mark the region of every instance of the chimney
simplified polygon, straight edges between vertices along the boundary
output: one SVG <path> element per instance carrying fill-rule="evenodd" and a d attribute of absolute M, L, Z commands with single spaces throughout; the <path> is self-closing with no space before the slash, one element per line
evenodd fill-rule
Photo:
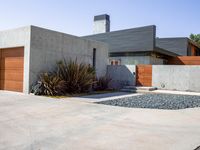
<path fill-rule="evenodd" d="M 99 15 L 94 17 L 94 29 L 93 33 L 95 34 L 102 33 L 110 32 L 110 16 L 106 14 L 102 14 L 104 15 Z"/>

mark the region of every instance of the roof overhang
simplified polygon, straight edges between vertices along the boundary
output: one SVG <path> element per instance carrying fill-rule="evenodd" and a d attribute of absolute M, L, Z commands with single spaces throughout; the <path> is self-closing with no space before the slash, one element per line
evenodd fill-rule
<path fill-rule="evenodd" d="M 157 52 L 165 55 L 174 57 L 179 56 L 178 54 L 171 52 L 161 48 L 157 47 L 155 47 L 154 52 Z"/>

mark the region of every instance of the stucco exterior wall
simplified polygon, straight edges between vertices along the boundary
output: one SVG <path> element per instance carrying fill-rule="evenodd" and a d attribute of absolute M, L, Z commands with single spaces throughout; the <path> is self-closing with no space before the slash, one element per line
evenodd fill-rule
<path fill-rule="evenodd" d="M 53 69 L 57 61 L 59 61 L 65 59 L 66 61 L 72 59 L 77 59 L 79 63 L 80 62 L 86 63 L 92 65 L 93 55 L 93 49 L 96 48 L 96 71 L 98 76 L 102 76 L 106 74 L 106 67 L 108 63 L 108 45 L 101 42 L 92 41 L 84 39 L 74 36 L 62 33 L 49 30 L 32 26 L 31 31 L 31 35 L 30 58 L 30 84 L 33 84 L 36 80 L 38 76 L 41 72 L 48 71 Z"/>
<path fill-rule="evenodd" d="M 26 26 L 28 27 L 24 27 L 16 29 L 10 30 L 0 31 L 0 49 L 6 48 L 19 47 L 24 47 L 24 68 L 23 87 L 23 91 L 24 93 L 28 93 L 29 91 L 29 67 L 30 49 L 30 34 L 31 26 Z"/>
<path fill-rule="evenodd" d="M 136 66 L 134 65 L 122 65 L 116 66 L 108 65 L 107 68 L 107 76 L 111 78 L 112 79 L 109 86 L 110 88 L 119 89 L 126 85 L 135 85 L 136 80 L 135 77 Z"/>
<path fill-rule="evenodd" d="M 200 77 L 199 79 L 200 71 L 200 66 L 190 66 L 170 65 L 154 65 L 152 69 L 152 85 L 160 89 L 176 90 L 185 91 L 191 91 L 200 92 Z"/>

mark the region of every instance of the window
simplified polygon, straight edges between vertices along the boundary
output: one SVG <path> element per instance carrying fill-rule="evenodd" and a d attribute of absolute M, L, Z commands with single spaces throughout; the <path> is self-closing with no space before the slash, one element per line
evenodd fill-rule
<path fill-rule="evenodd" d="M 96 65 L 96 48 L 93 48 L 93 66 L 95 69 Z"/>
<path fill-rule="evenodd" d="M 200 49 L 197 49 L 197 56 L 200 56 Z"/>
<path fill-rule="evenodd" d="M 120 65 L 121 63 L 121 61 L 119 60 L 111 60 L 110 63 L 112 65 Z"/>

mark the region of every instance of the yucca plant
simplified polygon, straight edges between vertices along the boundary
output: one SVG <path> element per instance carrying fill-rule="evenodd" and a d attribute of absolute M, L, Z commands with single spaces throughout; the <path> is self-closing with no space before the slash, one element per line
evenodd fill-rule
<path fill-rule="evenodd" d="M 40 76 L 40 78 L 38 82 L 34 87 L 33 91 L 35 95 L 45 95 L 52 96 L 61 95 L 65 94 L 66 88 L 66 82 L 60 78 L 60 77 L 56 75 L 58 74 L 52 73 L 42 73 Z"/>
<path fill-rule="evenodd" d="M 82 63 L 78 64 L 77 60 L 73 61 L 71 59 L 68 63 L 64 60 L 59 62 L 58 61 L 55 71 L 53 72 L 44 73 L 40 75 L 38 83 L 34 86 L 32 92 L 36 95 L 51 95 L 49 96 L 60 95 L 71 94 L 84 92 L 88 92 L 91 88 L 92 86 L 95 82 L 95 70 L 89 65 Z"/>
<path fill-rule="evenodd" d="M 72 93 L 70 94 L 76 93 L 87 92 L 92 86 L 95 81 L 94 80 L 95 76 L 95 72 L 94 68 L 93 68 L 86 64 L 82 63 L 79 64 L 76 59 L 75 61 L 70 60 L 70 61 L 66 63 L 65 59 L 64 61 L 60 61 L 58 64 L 58 68 L 57 73 L 62 80 L 66 81 L 66 87 L 67 93 Z"/>

